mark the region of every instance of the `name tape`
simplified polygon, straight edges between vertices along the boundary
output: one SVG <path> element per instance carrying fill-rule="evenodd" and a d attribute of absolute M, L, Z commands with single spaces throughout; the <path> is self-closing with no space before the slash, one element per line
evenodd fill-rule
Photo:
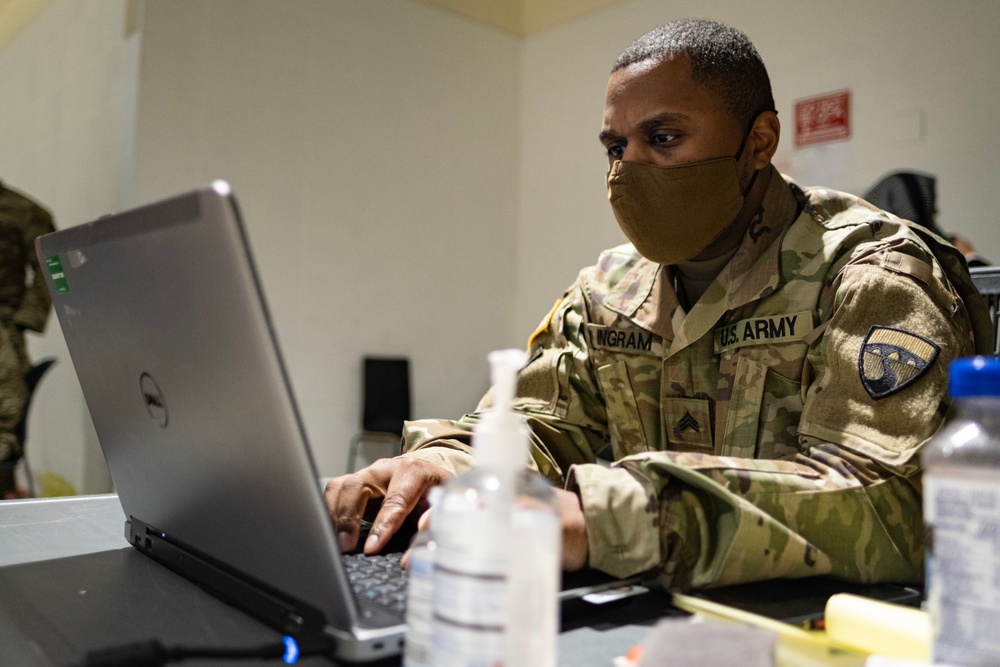
<path fill-rule="evenodd" d="M 630 353 L 662 356 L 662 343 L 657 335 L 638 329 L 609 327 L 591 324 L 587 325 L 591 347 L 601 349 L 606 349 Z"/>
<path fill-rule="evenodd" d="M 714 348 L 716 353 L 749 345 L 770 344 L 797 341 L 806 337 L 813 329 L 812 311 L 802 311 L 800 312 L 746 319 L 717 328 L 714 337 Z"/>

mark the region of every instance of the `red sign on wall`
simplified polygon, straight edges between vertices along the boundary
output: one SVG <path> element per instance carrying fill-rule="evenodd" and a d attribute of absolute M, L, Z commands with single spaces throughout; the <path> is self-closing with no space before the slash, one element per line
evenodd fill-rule
<path fill-rule="evenodd" d="M 795 117 L 795 147 L 850 138 L 850 90 L 845 90 L 795 101 L 794 105 Z"/>

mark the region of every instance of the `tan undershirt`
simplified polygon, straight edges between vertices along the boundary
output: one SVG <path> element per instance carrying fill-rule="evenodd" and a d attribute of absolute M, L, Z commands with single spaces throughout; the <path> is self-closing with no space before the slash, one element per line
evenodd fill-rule
<path fill-rule="evenodd" d="M 738 247 L 720 257 L 702 261 L 692 261 L 672 266 L 676 291 L 685 310 L 689 310 L 701 297 L 737 251 Z"/>

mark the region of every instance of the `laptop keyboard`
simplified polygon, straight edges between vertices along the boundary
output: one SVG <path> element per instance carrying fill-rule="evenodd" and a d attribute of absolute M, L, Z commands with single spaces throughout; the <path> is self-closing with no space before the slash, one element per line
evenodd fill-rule
<path fill-rule="evenodd" d="M 356 596 L 369 600 L 397 614 L 405 614 L 408 574 L 400 565 L 402 553 L 379 554 L 371 556 L 358 553 L 341 555 L 348 579 Z"/>

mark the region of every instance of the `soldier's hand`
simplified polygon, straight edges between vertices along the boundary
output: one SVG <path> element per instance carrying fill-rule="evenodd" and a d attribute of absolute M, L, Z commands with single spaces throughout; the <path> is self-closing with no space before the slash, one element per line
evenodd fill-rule
<path fill-rule="evenodd" d="M 589 553 L 587 530 L 580 497 L 576 493 L 560 489 L 555 490 L 559 507 L 562 530 L 562 566 L 564 570 L 571 571 L 579 570 L 587 565 Z"/>
<path fill-rule="evenodd" d="M 347 552 L 356 548 L 360 531 L 360 522 L 369 500 L 383 498 L 382 503 L 364 545 L 364 553 L 370 555 L 379 552 L 423 498 L 431 487 L 444 483 L 452 476 L 445 469 L 433 463 L 410 457 L 397 457 L 390 459 L 382 459 L 357 472 L 333 479 L 326 486 L 324 498 L 336 531 L 338 543 L 342 551 Z"/>
<path fill-rule="evenodd" d="M 554 489 L 558 502 L 562 532 L 562 569 L 569 571 L 573 571 L 581 569 L 587 565 L 589 554 L 585 516 L 583 512 L 580 498 L 577 494 L 559 489 Z M 427 530 L 429 522 L 430 509 L 421 515 L 418 526 L 419 530 Z M 410 550 L 406 550 L 401 564 L 404 568 L 408 567 Z"/>

